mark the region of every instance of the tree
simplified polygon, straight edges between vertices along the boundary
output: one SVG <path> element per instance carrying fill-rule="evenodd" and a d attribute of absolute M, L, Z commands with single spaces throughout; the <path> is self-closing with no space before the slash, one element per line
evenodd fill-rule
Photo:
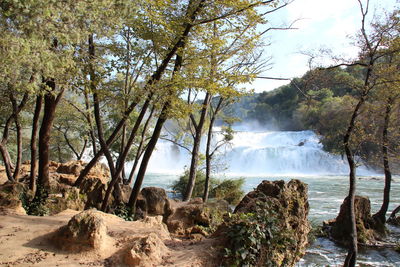
<path fill-rule="evenodd" d="M 354 84 L 359 92 L 358 100 L 354 108 L 343 139 L 344 150 L 348 161 L 350 171 L 349 176 L 348 208 L 349 219 L 351 222 L 351 236 L 350 245 L 344 266 L 355 266 L 358 252 L 356 221 L 354 207 L 354 203 L 356 184 L 356 165 L 352 148 L 351 137 L 356 126 L 356 121 L 360 113 L 362 107 L 373 89 L 381 82 L 378 70 L 380 63 L 380 59 L 394 52 L 384 48 L 386 38 L 393 36 L 393 22 L 385 25 L 386 26 L 375 24 L 372 32 L 368 35 L 366 28 L 366 21 L 369 5 L 369 0 L 364 7 L 361 0 L 358 0 L 360 7 L 362 17 L 360 33 L 358 43 L 361 51 L 359 60 L 350 65 L 361 65 L 365 70 L 363 77 L 363 84 Z"/>

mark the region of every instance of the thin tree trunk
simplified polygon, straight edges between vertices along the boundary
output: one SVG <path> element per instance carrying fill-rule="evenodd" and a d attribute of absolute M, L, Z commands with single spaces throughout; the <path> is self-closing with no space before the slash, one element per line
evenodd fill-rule
<path fill-rule="evenodd" d="M 11 162 L 11 158 L 9 154 L 8 150 L 5 143 L 1 142 L 0 145 L 0 152 L 2 156 L 6 172 L 7 177 L 9 181 L 13 182 L 15 181 L 13 177 L 12 170 L 13 172 L 13 167 Z"/>
<path fill-rule="evenodd" d="M 14 171 L 13 177 L 15 181 L 18 181 L 19 176 L 21 167 L 22 157 L 22 137 L 21 126 L 19 121 L 19 117 L 17 114 L 15 117 L 15 122 L 17 137 L 17 156 L 16 163 Z"/>
<path fill-rule="evenodd" d="M 17 139 L 21 137 L 21 129 L 18 130 L 18 118 L 19 113 L 25 105 L 28 99 L 28 93 L 25 93 L 19 105 L 18 105 L 12 92 L 11 93 L 12 88 L 8 88 L 10 89 L 10 94 L 9 96 L 12 103 L 13 111 L 9 118 L 7 120 L 4 127 L 2 139 L 0 142 L 0 152 L 2 155 L 5 167 L 8 180 L 14 182 L 18 174 L 19 170 L 19 165 L 17 169 L 17 174 L 13 173 L 14 168 L 12 164 L 10 155 L 7 148 L 7 144 L 9 136 L 10 125 L 13 119 L 17 126 Z M 18 154 L 23 150 L 19 147 Z M 16 162 L 20 165 L 20 160 Z"/>
<path fill-rule="evenodd" d="M 212 118 L 209 125 L 207 138 L 206 151 L 206 171 L 205 176 L 206 174 L 205 181 L 203 197 L 203 201 L 204 203 L 208 201 L 209 193 L 209 185 L 211 170 L 211 159 L 210 150 L 212 138 L 212 129 L 214 121 L 213 118 Z"/>
<path fill-rule="evenodd" d="M 141 138 L 137 151 L 135 158 L 134 163 L 130 172 L 130 174 L 128 179 L 126 182 L 127 186 L 131 184 L 140 158 L 143 153 L 143 147 L 145 139 L 145 135 L 147 131 L 148 127 L 153 116 L 154 111 L 154 107 L 153 107 L 146 121 L 142 131 Z"/>
<path fill-rule="evenodd" d="M 382 156 L 384 169 L 385 179 L 385 184 L 384 188 L 383 201 L 380 209 L 377 213 L 372 216 L 380 222 L 380 223 L 385 224 L 386 220 L 386 214 L 388 210 L 390 199 L 390 194 L 392 175 L 389 163 L 388 148 L 388 142 L 389 144 L 388 135 L 388 130 L 390 121 L 390 117 L 394 100 L 393 98 L 388 98 L 386 106 L 384 122 L 382 134 Z"/>
<path fill-rule="evenodd" d="M 189 173 L 189 178 L 187 186 L 185 190 L 185 194 L 182 201 L 187 201 L 191 198 L 196 178 L 198 165 L 199 153 L 200 146 L 202 137 L 203 129 L 211 97 L 210 93 L 207 92 L 205 98 L 203 102 L 203 108 L 202 106 L 199 122 L 195 127 L 195 135 L 192 153 L 191 163 Z"/>
<path fill-rule="evenodd" d="M 12 170 L 13 168 L 10 155 L 7 148 L 7 144 L 9 136 L 9 131 L 10 125 L 12 121 L 13 115 L 11 115 L 7 120 L 4 127 L 2 141 L 1 139 L 0 146 L 0 152 L 2 155 L 3 160 L 8 180 L 13 182 L 15 181 L 12 174 Z"/>
<path fill-rule="evenodd" d="M 97 154 L 96 137 L 94 131 L 93 123 L 92 120 L 92 116 L 90 110 L 90 106 L 89 99 L 88 95 L 86 91 L 84 91 L 85 104 L 87 115 L 86 117 L 89 125 L 89 134 L 91 139 L 93 155 L 95 155 Z"/>
<path fill-rule="evenodd" d="M 21 127 L 19 119 L 19 114 L 22 108 L 25 104 L 28 98 L 28 94 L 26 93 L 20 105 L 18 105 L 14 95 L 11 92 L 9 96 L 12 104 L 14 122 L 16 127 L 17 143 L 17 152 L 16 165 L 14 170 L 13 179 L 17 181 L 18 179 L 21 166 L 22 158 L 22 138 Z"/>
<path fill-rule="evenodd" d="M 126 123 L 123 127 L 122 131 L 121 142 L 120 150 L 120 154 L 122 154 L 124 150 L 126 141 Z M 124 168 L 124 166 L 121 173 L 122 178 L 125 179 Z"/>
<path fill-rule="evenodd" d="M 40 113 L 42 108 L 43 97 L 39 95 L 36 99 L 36 104 L 33 118 L 32 127 L 31 139 L 30 143 L 31 155 L 30 178 L 30 181 L 29 186 L 30 190 L 34 191 L 36 186 L 36 180 L 35 182 L 37 167 L 36 157 L 37 155 L 37 139 L 39 124 Z"/>

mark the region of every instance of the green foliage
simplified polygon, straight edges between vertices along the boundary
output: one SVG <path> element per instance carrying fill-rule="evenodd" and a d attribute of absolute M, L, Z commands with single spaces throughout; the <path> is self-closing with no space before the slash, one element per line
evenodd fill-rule
<path fill-rule="evenodd" d="M 279 214 L 272 210 L 269 202 L 258 202 L 254 211 L 250 213 L 229 214 L 226 221 L 227 231 L 227 235 L 229 239 L 227 246 L 223 252 L 228 264 L 224 266 L 257 266 L 261 263 L 265 266 L 284 266 L 277 263 L 274 259 L 274 254 L 288 246 L 294 242 L 290 239 L 290 233 L 283 231 L 280 222 Z"/>
<path fill-rule="evenodd" d="M 130 208 L 125 204 L 120 204 L 114 209 L 113 214 L 125 220 L 126 221 L 134 221 L 134 217 L 130 211 Z"/>
<path fill-rule="evenodd" d="M 210 197 L 212 197 L 218 199 L 223 199 L 227 201 L 229 203 L 234 205 L 238 203 L 242 198 L 244 194 L 244 193 L 241 189 L 245 181 L 243 177 L 239 179 L 228 179 L 220 181 L 219 180 L 220 183 L 210 190 Z"/>
<path fill-rule="evenodd" d="M 244 183 L 244 178 L 236 179 L 227 179 L 221 180 L 210 177 L 210 181 L 209 198 L 213 198 L 226 200 L 229 204 L 237 204 L 241 199 L 244 193 L 241 189 Z M 202 197 L 204 192 L 205 182 L 205 173 L 202 171 L 198 171 L 196 177 L 195 185 L 193 190 L 192 197 Z M 188 181 L 189 173 L 187 169 L 184 174 L 177 180 L 172 183 L 171 188 L 178 193 L 182 195 L 184 194 Z"/>

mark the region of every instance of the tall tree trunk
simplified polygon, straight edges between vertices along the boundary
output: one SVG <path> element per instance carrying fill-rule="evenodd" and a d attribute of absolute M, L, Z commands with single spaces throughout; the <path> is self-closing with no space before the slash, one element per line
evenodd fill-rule
<path fill-rule="evenodd" d="M 160 115 L 155 126 L 151 139 L 150 139 L 142 159 L 141 163 L 136 179 L 135 183 L 132 190 L 128 204 L 131 210 L 131 214 L 135 213 L 136 202 L 140 192 L 141 187 L 147 168 L 150 158 L 159 138 L 163 125 L 167 118 L 167 114 L 169 107 L 170 103 L 168 102 L 164 104 L 164 105 Z"/>
<path fill-rule="evenodd" d="M 388 146 L 389 141 L 388 138 L 388 130 L 390 121 L 390 117 L 392 109 L 394 102 L 394 98 L 389 97 L 387 101 L 386 106 L 384 122 L 382 134 L 382 157 L 384 169 L 385 179 L 385 183 L 383 197 L 383 201 L 380 209 L 377 213 L 373 215 L 373 218 L 377 220 L 382 224 L 385 224 L 386 220 L 386 214 L 388 210 L 390 198 L 390 194 L 392 175 L 389 163 Z"/>
<path fill-rule="evenodd" d="M 355 127 L 355 123 L 359 113 L 359 111 L 365 100 L 365 96 L 362 96 L 356 106 L 353 112 L 348 128 L 344 137 L 343 142 L 349 166 L 349 181 L 348 206 L 347 206 L 349 217 L 348 219 L 350 222 L 351 227 L 350 232 L 350 246 L 345 260 L 344 267 L 354 267 L 356 263 L 357 253 L 358 255 L 357 235 L 356 222 L 354 206 L 355 195 L 356 185 L 356 166 L 354 158 L 350 145 L 350 139 Z"/>
<path fill-rule="evenodd" d="M 43 190 L 43 192 L 38 192 L 42 190 L 35 191 L 39 198 L 46 197 L 50 188 L 49 175 L 49 146 L 52 126 L 55 115 L 56 107 L 63 94 L 62 90 L 56 97 L 54 93 L 56 89 L 56 83 L 52 78 L 46 81 L 46 86 L 52 90 L 44 95 L 44 110 L 43 117 L 41 125 L 39 132 L 39 140 L 38 144 L 39 150 L 38 179 L 37 183 Z M 38 195 L 42 193 L 45 195 Z"/>
<path fill-rule="evenodd" d="M 211 115 L 210 122 L 208 130 L 206 148 L 206 174 L 204 191 L 203 196 L 203 202 L 207 202 L 208 201 L 209 193 L 209 186 L 211 171 L 211 163 L 214 152 L 211 152 L 212 132 L 213 126 L 215 122 L 215 120 L 221 108 L 222 104 L 224 98 L 221 96 L 215 109 L 212 113 Z M 210 106 L 210 109 L 212 109 L 212 106 Z"/>
<path fill-rule="evenodd" d="M 30 190 L 34 191 L 36 186 L 36 180 L 35 182 L 37 167 L 36 157 L 37 155 L 37 139 L 39 124 L 40 113 L 42 108 L 43 97 L 40 95 L 36 97 L 36 102 L 35 109 L 32 124 L 32 129 L 30 145 L 31 152 L 31 156 L 30 177 L 30 181 L 29 186 Z"/>
<path fill-rule="evenodd" d="M 199 152 L 203 131 L 203 129 L 211 97 L 210 93 L 207 92 L 204 100 L 199 121 L 197 125 L 195 125 L 195 136 L 192 151 L 192 155 L 190 168 L 189 173 L 189 178 L 187 186 L 185 190 L 185 194 L 182 201 L 187 201 L 191 198 L 196 179 L 197 171 L 198 166 Z"/>

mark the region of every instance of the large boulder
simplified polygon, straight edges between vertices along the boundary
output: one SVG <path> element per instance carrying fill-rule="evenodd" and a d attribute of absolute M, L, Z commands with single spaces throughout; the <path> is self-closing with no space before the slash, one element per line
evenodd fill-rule
<path fill-rule="evenodd" d="M 201 198 L 195 198 L 188 202 L 177 202 L 173 203 L 173 211 L 171 216 L 167 219 L 166 223 L 170 232 L 176 235 L 194 238 L 198 234 L 206 236 L 209 234 L 205 230 L 213 231 L 213 229 L 222 219 L 223 215 L 230 211 L 229 205 L 226 201 L 222 200 L 204 203 Z"/>
<path fill-rule="evenodd" d="M 103 200 L 106 192 L 106 186 L 101 179 L 97 178 L 87 178 L 82 181 L 82 182 L 79 187 L 80 193 L 86 196 L 86 204 L 85 209 L 94 207 L 98 209 L 100 209 Z"/>
<path fill-rule="evenodd" d="M 368 197 L 360 196 L 355 196 L 355 201 L 354 203 L 358 242 L 366 244 L 371 244 L 378 240 L 382 239 L 382 235 L 384 235 L 384 230 L 381 224 L 377 223 L 373 218 L 371 214 L 371 206 L 370 201 Z M 339 243 L 344 245 L 348 245 L 351 241 L 350 237 L 351 225 L 348 209 L 348 197 L 346 197 L 343 202 L 340 208 L 339 215 L 333 220 L 324 223 L 324 229 L 332 239 Z"/>
<path fill-rule="evenodd" d="M 60 249 L 68 251 L 77 252 L 89 250 L 101 250 L 111 240 L 107 233 L 107 227 L 104 221 L 103 217 L 108 215 L 94 209 L 90 209 L 79 213 L 72 217 L 66 226 L 61 227 L 56 233 L 53 238 L 56 244 Z"/>
<path fill-rule="evenodd" d="M 248 193 L 242 200 L 235 209 L 234 215 L 226 219 L 226 223 L 222 225 L 216 232 L 216 236 L 225 238 L 225 245 L 230 254 L 227 255 L 233 262 L 258 266 L 293 266 L 305 253 L 310 227 L 307 217 L 309 211 L 309 207 L 307 193 L 307 185 L 298 180 L 292 180 L 286 184 L 284 181 L 264 181 L 253 191 Z"/>
<path fill-rule="evenodd" d="M 146 217 L 148 215 L 155 216 L 159 215 L 163 216 L 165 222 L 172 212 L 169 200 L 166 193 L 164 189 L 155 187 L 146 187 L 141 190 L 137 203 L 136 208 L 139 213 L 143 214 L 143 217 Z"/>

